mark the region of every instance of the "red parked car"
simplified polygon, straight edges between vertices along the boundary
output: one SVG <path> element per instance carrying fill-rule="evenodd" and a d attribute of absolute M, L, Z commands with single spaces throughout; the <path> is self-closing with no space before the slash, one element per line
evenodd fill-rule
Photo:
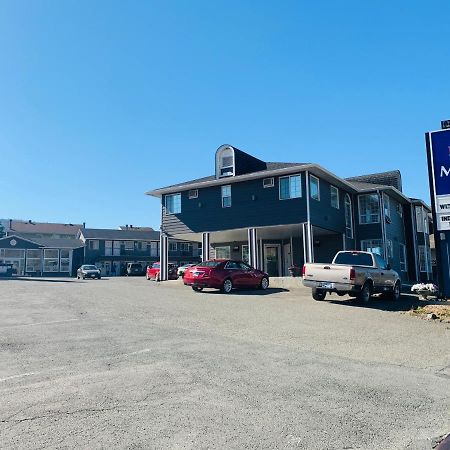
<path fill-rule="evenodd" d="M 146 272 L 146 276 L 147 280 L 151 280 L 152 279 L 158 281 L 160 281 L 160 264 L 161 263 L 158 262 L 154 263 L 150 266 L 148 266 Z M 173 264 L 169 264 L 168 275 L 169 280 L 175 280 L 178 278 L 177 271 L 177 266 Z"/>
<path fill-rule="evenodd" d="M 253 268 L 241 261 L 230 260 L 226 259 L 218 259 L 203 262 L 189 268 L 185 272 L 183 280 L 185 285 L 191 286 L 193 290 L 200 291 L 204 288 L 215 288 L 220 289 L 225 293 L 230 293 L 233 288 L 259 288 L 264 290 L 268 288 L 269 284 L 269 274 Z"/>

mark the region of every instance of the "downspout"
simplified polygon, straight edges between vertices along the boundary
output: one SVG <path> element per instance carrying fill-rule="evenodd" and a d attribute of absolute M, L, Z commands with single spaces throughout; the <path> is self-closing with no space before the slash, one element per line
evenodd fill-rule
<path fill-rule="evenodd" d="M 314 262 L 313 250 L 312 243 L 312 237 L 310 217 L 310 203 L 309 180 L 309 171 L 305 171 L 305 189 L 306 193 L 307 211 L 307 234 L 308 258 L 308 262 Z"/>
<path fill-rule="evenodd" d="M 386 232 L 385 219 L 384 204 L 384 200 L 383 195 L 380 190 L 377 190 L 378 196 L 379 196 L 380 212 L 380 219 L 382 226 L 382 235 L 384 254 L 384 259 L 388 264 L 388 258 L 386 242 Z"/>

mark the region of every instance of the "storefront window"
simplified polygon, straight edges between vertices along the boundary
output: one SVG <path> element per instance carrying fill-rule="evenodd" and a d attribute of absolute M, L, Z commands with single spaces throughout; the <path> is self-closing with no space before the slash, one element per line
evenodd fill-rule
<path fill-rule="evenodd" d="M 55 249 L 44 249 L 44 272 L 58 272 L 59 270 L 59 250 Z"/>
<path fill-rule="evenodd" d="M 63 272 L 69 272 L 70 260 L 70 252 L 71 251 L 62 249 L 61 251 L 60 249 L 60 271 Z"/>

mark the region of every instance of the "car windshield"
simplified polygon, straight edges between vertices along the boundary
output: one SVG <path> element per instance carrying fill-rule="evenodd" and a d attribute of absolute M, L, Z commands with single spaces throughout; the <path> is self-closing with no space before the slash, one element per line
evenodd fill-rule
<path fill-rule="evenodd" d="M 198 264 L 197 266 L 200 267 L 217 267 L 220 263 L 221 265 L 222 261 L 218 261 L 213 260 L 209 261 L 206 261 Z"/>
<path fill-rule="evenodd" d="M 139 264 L 132 264 L 131 263 L 130 268 L 141 268 L 141 265 Z"/>
<path fill-rule="evenodd" d="M 97 270 L 97 267 L 93 265 L 86 265 L 82 267 L 84 268 L 82 269 L 89 270 Z"/>
<path fill-rule="evenodd" d="M 353 252 L 342 252 L 337 255 L 335 259 L 334 264 L 340 265 L 363 266 L 373 266 L 373 261 L 371 255 L 367 253 Z"/>

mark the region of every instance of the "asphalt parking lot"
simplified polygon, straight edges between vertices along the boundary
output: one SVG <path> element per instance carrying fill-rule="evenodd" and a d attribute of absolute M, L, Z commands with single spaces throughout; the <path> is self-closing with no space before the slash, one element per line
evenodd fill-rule
<path fill-rule="evenodd" d="M 270 289 L 266 292 L 248 291 L 226 295 L 213 291 L 196 293 L 176 281 L 164 283 L 148 282 L 143 277 L 78 281 L 71 279 L 0 280 L 0 448 L 47 448 L 264 449 L 430 449 L 437 438 L 450 431 L 450 342 L 448 325 L 407 316 L 401 312 L 408 309 L 411 299 L 404 297 L 397 306 L 376 301 L 366 308 L 336 297 L 330 302 L 314 302 L 306 289 Z"/>

